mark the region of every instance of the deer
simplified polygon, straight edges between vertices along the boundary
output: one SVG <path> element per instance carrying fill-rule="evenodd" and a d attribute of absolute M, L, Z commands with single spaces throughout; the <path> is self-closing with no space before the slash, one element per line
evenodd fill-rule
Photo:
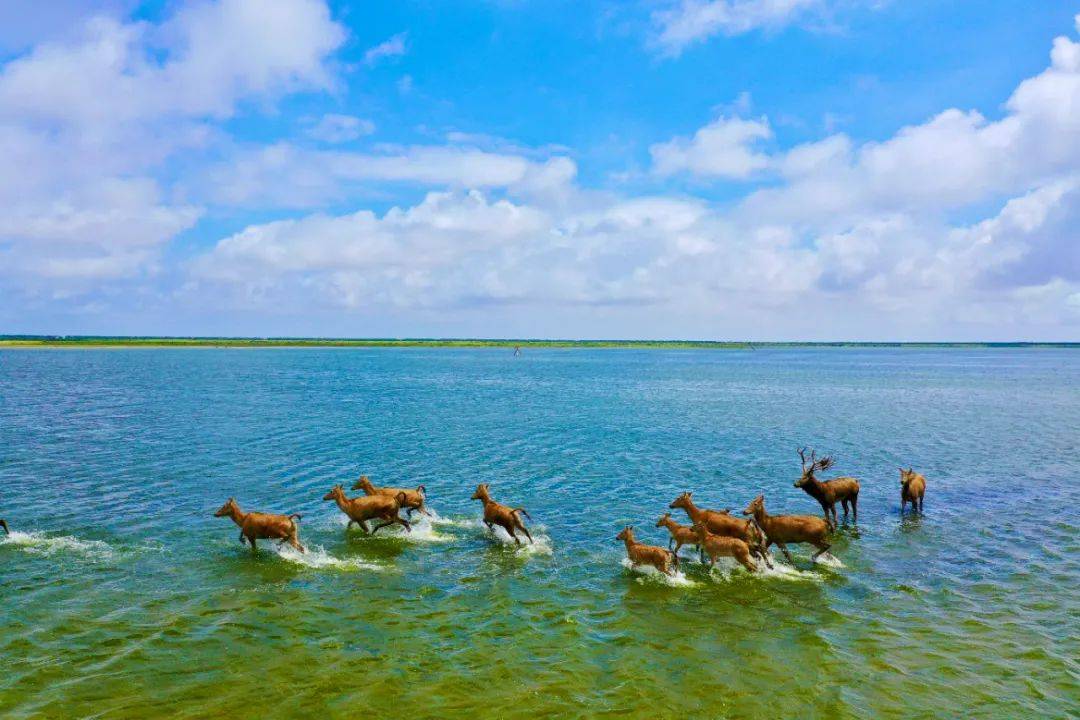
<path fill-rule="evenodd" d="M 673 577 L 678 570 L 679 562 L 677 554 L 671 550 L 656 546 L 647 545 L 636 541 L 634 535 L 633 526 L 627 525 L 615 538 L 624 541 L 629 559 L 632 566 L 649 565 L 666 575 Z"/>
<path fill-rule="evenodd" d="M 922 513 L 926 482 L 926 478 L 921 474 L 916 472 L 910 467 L 907 469 L 899 468 L 901 489 L 901 514 L 903 514 L 907 503 L 911 503 L 913 512 Z"/>
<path fill-rule="evenodd" d="M 493 532 L 493 525 L 500 525 L 513 539 L 519 547 L 521 542 L 517 535 L 516 530 L 522 531 L 528 539 L 530 544 L 534 542 L 528 530 L 520 518 L 520 514 L 523 514 L 531 520 L 531 517 L 523 507 L 512 508 L 493 501 L 490 496 L 488 483 L 479 484 L 471 499 L 480 501 L 483 505 L 483 520 L 489 531 Z"/>
<path fill-rule="evenodd" d="M 400 524 L 411 533 L 411 524 L 397 514 L 404 503 L 404 493 L 400 492 L 394 497 L 383 495 L 367 495 L 349 499 L 345 494 L 343 486 L 339 484 L 334 486 L 323 498 L 324 501 L 335 501 L 340 510 L 349 517 L 346 532 L 354 522 L 367 534 L 374 535 L 379 529 L 395 524 Z M 384 520 L 369 531 L 367 521 L 376 518 Z"/>
<path fill-rule="evenodd" d="M 741 539 L 711 533 L 704 523 L 696 523 L 692 529 L 695 533 L 699 544 L 702 550 L 710 559 L 710 567 L 715 567 L 717 557 L 732 557 L 751 572 L 757 572 L 757 567 L 751 559 L 749 546 Z"/>
<path fill-rule="evenodd" d="M 656 527 L 664 527 L 669 531 L 670 535 L 668 549 L 672 551 L 677 555 L 683 545 L 693 545 L 697 551 L 701 551 L 697 534 L 692 527 L 681 525 L 672 519 L 670 513 L 665 513 L 657 520 Z"/>
<path fill-rule="evenodd" d="M 768 552 L 767 531 L 757 525 L 754 519 L 742 519 L 731 515 L 726 511 L 716 511 L 699 508 L 693 503 L 692 492 L 684 492 L 669 505 L 669 509 L 683 508 L 693 524 L 703 523 L 711 533 L 742 539 L 751 550 L 752 555 L 761 558 L 770 569 L 772 565 Z"/>
<path fill-rule="evenodd" d="M 406 510 L 407 516 L 411 519 L 414 510 L 418 511 L 425 515 L 430 516 L 425 506 L 426 498 L 426 487 L 422 484 L 413 489 L 382 487 L 374 486 L 366 475 L 362 475 L 350 489 L 357 490 L 363 490 L 366 495 L 383 495 L 395 497 L 402 493 L 405 495 L 405 502 L 402 507 Z"/>
<path fill-rule="evenodd" d="M 809 543 L 819 549 L 811 558 L 815 560 L 832 546 L 826 541 L 829 533 L 829 524 L 817 516 L 799 515 L 768 515 L 765 509 L 763 494 L 759 494 L 746 508 L 743 513 L 754 518 L 766 536 L 766 551 L 770 544 L 775 544 L 781 549 L 788 561 L 794 564 L 794 560 L 786 547 L 787 543 Z"/>
<path fill-rule="evenodd" d="M 849 502 L 853 515 L 853 519 L 857 524 L 857 502 L 860 485 L 857 479 L 850 477 L 840 477 L 825 481 L 819 481 L 816 477 L 816 473 L 831 468 L 835 463 L 832 457 L 828 456 L 818 459 L 815 451 L 811 451 L 810 465 L 806 465 L 805 448 L 799 448 L 798 453 L 802 464 L 801 478 L 794 483 L 794 487 L 803 489 L 806 493 L 818 501 L 823 509 L 825 520 L 834 531 L 837 526 L 837 514 L 834 506 L 838 501 L 842 504 L 845 522 L 848 516 Z"/>
<path fill-rule="evenodd" d="M 229 517 L 240 529 L 239 539 L 242 545 L 246 540 L 250 545 L 253 553 L 256 549 L 256 539 L 279 539 L 279 546 L 287 543 L 302 553 L 307 551 L 298 540 L 298 527 L 296 521 L 303 517 L 297 513 L 287 515 L 256 512 L 243 512 L 234 498 L 230 497 L 220 509 L 214 513 L 214 517 Z"/>

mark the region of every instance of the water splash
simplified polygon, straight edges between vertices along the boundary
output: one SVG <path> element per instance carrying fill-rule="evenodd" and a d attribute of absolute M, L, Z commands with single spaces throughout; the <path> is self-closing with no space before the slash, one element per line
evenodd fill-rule
<path fill-rule="evenodd" d="M 9 535 L 0 536 L 0 546 L 12 546 L 34 555 L 51 556 L 61 554 L 74 554 L 98 558 L 111 558 L 114 554 L 114 549 L 108 544 L 102 541 L 81 539 L 74 536 L 49 536 L 41 532 L 12 531 Z"/>
<path fill-rule="evenodd" d="M 356 558 L 338 558 L 331 555 L 321 546 L 308 546 L 306 553 L 301 553 L 289 545 L 279 546 L 275 544 L 271 546 L 277 555 L 288 562 L 314 569 L 331 569 L 345 571 L 368 570 L 380 571 L 384 569 L 382 566 Z"/>
<path fill-rule="evenodd" d="M 843 562 L 828 552 L 825 552 L 813 560 L 814 563 L 825 567 L 838 569 L 846 567 Z"/>
<path fill-rule="evenodd" d="M 551 539 L 547 534 L 544 526 L 540 525 L 530 528 L 533 539 L 531 544 L 526 537 L 521 537 L 520 547 L 515 541 L 502 527 L 496 525 L 490 532 L 486 525 L 480 520 L 473 520 L 472 525 L 493 540 L 505 546 L 512 548 L 521 555 L 542 555 L 549 556 L 553 554 L 553 547 Z"/>
<path fill-rule="evenodd" d="M 393 540 L 420 543 L 443 543 L 455 539 L 450 535 L 439 533 L 434 526 L 440 524 L 448 525 L 453 523 L 438 523 L 432 518 L 414 514 L 415 521 L 411 522 L 411 532 L 398 525 L 389 526 L 381 529 L 373 535 L 364 535 L 360 528 L 355 531 L 355 536 L 376 541 L 389 539 Z M 343 514 L 337 514 L 330 523 L 330 527 L 339 528 L 346 528 L 349 523 L 349 518 Z M 373 528 L 375 524 L 382 520 L 368 520 L 368 528 Z"/>
<path fill-rule="evenodd" d="M 689 579 L 681 570 L 676 571 L 673 576 L 662 573 L 654 567 L 649 565 L 634 565 L 628 558 L 624 557 L 619 561 L 622 566 L 637 576 L 636 581 L 643 584 L 648 583 L 656 583 L 663 584 L 673 587 L 693 587 L 699 584 Z"/>

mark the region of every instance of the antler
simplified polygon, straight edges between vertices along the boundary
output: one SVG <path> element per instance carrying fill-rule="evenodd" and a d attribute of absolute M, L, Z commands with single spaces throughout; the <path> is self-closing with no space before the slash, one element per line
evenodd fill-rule
<path fill-rule="evenodd" d="M 834 459 L 830 456 L 826 456 L 820 459 L 816 459 L 816 450 L 811 450 L 810 464 L 807 466 L 805 455 L 806 448 L 799 448 L 798 453 L 801 460 L 803 475 L 811 475 L 818 471 L 823 471 L 832 467 L 835 463 Z"/>

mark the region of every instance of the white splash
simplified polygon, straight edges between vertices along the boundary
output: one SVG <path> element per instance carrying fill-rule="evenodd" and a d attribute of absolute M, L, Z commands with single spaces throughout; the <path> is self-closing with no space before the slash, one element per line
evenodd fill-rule
<path fill-rule="evenodd" d="M 292 563 L 315 569 L 332 569 L 345 571 L 364 570 L 371 570 L 380 571 L 384 569 L 382 566 L 356 558 L 337 558 L 327 553 L 322 546 L 308 546 L 304 554 L 287 544 L 280 546 L 275 543 L 271 545 L 274 552 L 283 559 Z"/>
<path fill-rule="evenodd" d="M 552 543 L 543 526 L 529 528 L 533 538 L 533 542 L 529 542 L 528 538 L 519 533 L 521 542 L 520 547 L 515 541 L 503 528 L 497 525 L 489 532 L 486 525 L 481 520 L 473 520 L 473 527 L 479 528 L 482 532 L 495 541 L 503 545 L 514 548 L 516 552 L 522 555 L 544 555 L 549 556 L 553 554 L 553 548 Z"/>
<path fill-rule="evenodd" d="M 812 561 L 816 564 L 819 564 L 826 567 L 839 569 L 846 567 L 841 561 L 829 552 L 824 552 Z"/>
<path fill-rule="evenodd" d="M 411 532 L 405 530 L 403 526 L 395 525 L 384 527 L 374 534 L 365 535 L 361 529 L 355 525 L 349 536 L 375 540 L 386 539 L 422 543 L 441 543 L 453 540 L 452 536 L 437 532 L 434 526 L 438 524 L 449 525 L 453 523 L 437 523 L 421 514 L 414 514 L 414 520 L 411 524 Z M 334 515 L 328 527 L 346 528 L 349 524 L 349 519 L 346 515 L 338 513 Z M 375 524 L 382 523 L 381 519 L 373 519 L 368 521 L 368 527 L 373 529 Z"/>
<path fill-rule="evenodd" d="M 103 541 L 91 540 L 85 540 L 72 536 L 48 536 L 40 532 L 32 532 L 13 531 L 8 535 L 0 536 L 0 546 L 13 546 L 32 554 L 47 556 L 69 553 L 102 558 L 111 557 L 114 553 L 113 548 Z"/>
<path fill-rule="evenodd" d="M 674 587 L 692 587 L 698 584 L 686 577 L 681 570 L 675 572 L 674 576 L 665 574 L 650 565 L 634 565 L 627 557 L 623 557 L 620 562 L 623 567 L 638 575 L 637 582 L 642 583 L 650 582 L 664 584 Z"/>

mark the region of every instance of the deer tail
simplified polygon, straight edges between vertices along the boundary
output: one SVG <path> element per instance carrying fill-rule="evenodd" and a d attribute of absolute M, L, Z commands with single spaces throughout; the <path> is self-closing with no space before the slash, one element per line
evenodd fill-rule
<path fill-rule="evenodd" d="M 523 507 L 520 507 L 512 509 L 512 513 L 516 514 L 517 513 L 521 513 L 531 520 L 531 517 Z"/>
<path fill-rule="evenodd" d="M 296 518 L 294 519 L 298 520 L 302 519 L 302 515 L 299 513 L 293 513 L 287 516 L 290 519 Z"/>
<path fill-rule="evenodd" d="M 416 489 L 422 496 L 426 501 L 426 489 L 425 485 L 421 484 L 419 485 L 418 485 Z"/>

